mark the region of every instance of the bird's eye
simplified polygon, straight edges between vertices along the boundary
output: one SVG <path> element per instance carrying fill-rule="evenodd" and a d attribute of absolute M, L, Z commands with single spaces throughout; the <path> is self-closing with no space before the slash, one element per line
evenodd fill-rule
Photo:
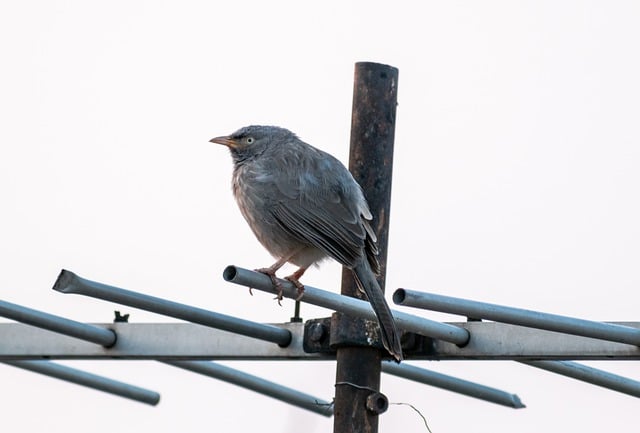
<path fill-rule="evenodd" d="M 247 137 L 246 140 L 247 144 L 252 144 L 254 142 L 254 138 L 252 137 Z"/>

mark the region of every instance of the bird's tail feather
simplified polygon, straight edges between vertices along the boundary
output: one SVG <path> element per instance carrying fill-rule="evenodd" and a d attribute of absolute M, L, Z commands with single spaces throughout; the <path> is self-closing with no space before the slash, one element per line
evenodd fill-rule
<path fill-rule="evenodd" d="M 353 270 L 356 282 L 360 290 L 364 292 L 372 306 L 377 317 L 381 333 L 383 345 L 398 363 L 403 360 L 400 337 L 391 311 L 386 301 L 374 274 L 366 260 L 360 260 Z"/>

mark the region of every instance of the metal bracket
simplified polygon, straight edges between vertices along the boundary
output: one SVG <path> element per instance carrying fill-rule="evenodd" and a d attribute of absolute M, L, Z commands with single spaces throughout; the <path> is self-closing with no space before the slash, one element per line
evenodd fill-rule
<path fill-rule="evenodd" d="M 336 348 L 348 346 L 373 347 L 384 350 L 378 326 L 375 321 L 350 316 L 337 312 L 330 317 L 317 319 L 311 319 L 305 322 L 303 340 L 303 350 L 307 353 L 335 353 Z M 423 357 L 436 355 L 433 339 L 419 334 L 403 331 L 401 335 L 402 347 L 406 357 L 418 356 Z"/>

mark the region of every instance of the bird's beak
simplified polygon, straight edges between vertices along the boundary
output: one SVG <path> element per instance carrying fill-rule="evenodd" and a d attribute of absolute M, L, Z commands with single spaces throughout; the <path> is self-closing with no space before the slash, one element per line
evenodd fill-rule
<path fill-rule="evenodd" d="M 216 137 L 210 140 L 210 142 L 224 145 L 230 148 L 234 148 L 238 146 L 238 142 L 230 137 L 228 136 L 219 136 L 221 137 Z"/>

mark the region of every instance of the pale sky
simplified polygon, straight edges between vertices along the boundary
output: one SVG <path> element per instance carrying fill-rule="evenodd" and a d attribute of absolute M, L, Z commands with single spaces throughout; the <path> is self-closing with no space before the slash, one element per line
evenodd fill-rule
<path fill-rule="evenodd" d="M 293 130 L 304 140 L 347 161 L 354 62 L 371 61 L 393 65 L 400 70 L 387 285 L 387 298 L 398 286 L 596 320 L 639 321 L 640 188 L 640 59 L 638 55 L 640 5 L 634 1 L 424 2 L 419 7 L 385 2 L 319 2 L 23 1 L 0 4 L 0 199 L 3 207 L 0 228 L 0 298 L 81 321 L 110 322 L 115 308 L 131 314 L 131 322 L 168 322 L 172 319 L 88 298 L 52 292 L 51 287 L 61 267 L 87 278 L 260 322 L 284 322 L 293 314 L 291 300 L 280 307 L 262 292 L 254 295 L 222 281 L 222 271 L 228 263 L 250 268 L 271 265 L 272 259 L 254 238 L 237 209 L 230 190 L 231 161 L 226 149 L 207 141 L 248 124 L 275 124 Z M 161 404 L 151 407 L 0 364 L 2 430 L 64 432 L 152 431 L 156 433 L 213 430 L 313 433 L 331 431 L 334 421 L 234 386 L 150 361 L 66 361 L 69 365 L 161 392 Z M 392 402 L 411 403 L 425 415 L 433 432 L 635 431 L 637 399 L 509 361 L 413 362 L 413 364 L 518 394 L 528 408 L 514 410 L 385 375 L 382 390 Z M 226 362 L 231 366 L 331 401 L 334 391 L 333 362 Z M 424 433 L 422 421 L 409 407 L 393 405 L 380 421 L 380 432 Z M 338 292 L 340 269 L 334 262 L 305 274 L 304 283 Z M 639 380 L 636 362 L 596 362 L 589 364 Z M 304 319 L 329 316 L 331 311 L 303 306 Z M 419 311 L 425 317 L 455 321 L 462 318 Z"/>

